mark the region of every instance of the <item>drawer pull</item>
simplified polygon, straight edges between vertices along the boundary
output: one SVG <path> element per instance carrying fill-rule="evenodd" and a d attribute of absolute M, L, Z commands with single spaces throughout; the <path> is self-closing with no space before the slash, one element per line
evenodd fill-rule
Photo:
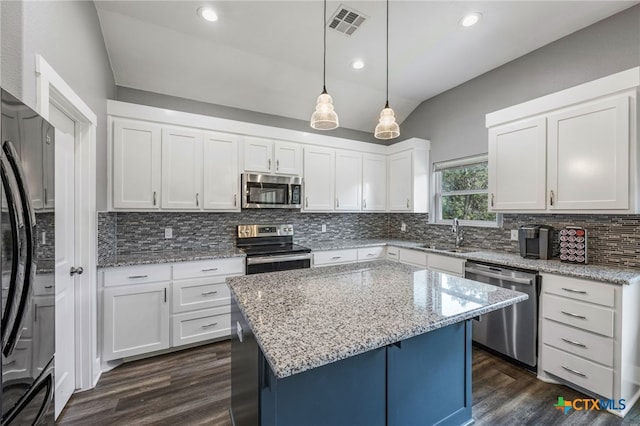
<path fill-rule="evenodd" d="M 561 340 L 571 345 L 583 348 L 587 348 L 587 346 L 581 343 L 571 340 L 565 338 L 561 338 Z"/>
<path fill-rule="evenodd" d="M 44 287 L 45 289 L 49 289 L 53 288 L 53 285 L 45 285 Z"/>
<path fill-rule="evenodd" d="M 375 256 L 375 253 L 368 253 L 367 256 L 372 257 L 370 256 Z"/>
<path fill-rule="evenodd" d="M 136 275 L 132 276 L 128 276 L 129 279 L 135 279 L 148 278 L 148 275 Z"/>
<path fill-rule="evenodd" d="M 202 296 L 206 296 L 215 294 L 219 291 L 207 291 L 209 292 L 204 292 L 203 291 Z"/>
<path fill-rule="evenodd" d="M 563 287 L 562 289 L 568 292 L 580 294 L 587 294 L 587 291 L 573 289 L 569 288 L 565 288 Z"/>
<path fill-rule="evenodd" d="M 389 252 L 388 255 L 391 256 L 397 256 L 397 254 L 393 252 Z"/>
<path fill-rule="evenodd" d="M 340 259 L 343 257 L 341 256 L 334 256 L 330 259 L 335 260 Z"/>
<path fill-rule="evenodd" d="M 570 368 L 563 365 L 561 365 L 562 368 L 567 371 L 573 374 L 577 375 L 581 377 L 587 377 L 586 374 L 580 372 L 576 370 Z"/>
<path fill-rule="evenodd" d="M 216 271 L 219 269 L 217 268 L 207 268 L 205 269 L 200 270 L 203 272 L 209 272 Z"/>
<path fill-rule="evenodd" d="M 564 311 L 561 311 L 563 314 L 568 316 L 580 319 L 585 319 L 586 321 L 587 317 L 585 316 L 584 316 L 568 312 Z"/>
<path fill-rule="evenodd" d="M 218 323 L 216 322 L 214 323 L 213 323 L 202 325 L 202 327 L 203 329 L 210 328 L 217 325 Z"/>

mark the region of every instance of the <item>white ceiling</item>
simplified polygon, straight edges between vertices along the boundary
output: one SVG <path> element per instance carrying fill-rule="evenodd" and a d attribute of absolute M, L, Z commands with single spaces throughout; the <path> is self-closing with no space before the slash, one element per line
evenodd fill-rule
<path fill-rule="evenodd" d="M 316 0 L 282 1 L 225 1 L 204 0 L 200 1 L 96 1 L 104 37 L 117 85 L 308 121 L 313 111 L 316 98 L 322 90 L 322 48 L 323 2 Z M 400 123 L 423 101 L 551 42 L 638 3 L 633 1 L 407 1 L 391 0 L 390 7 L 389 99 Z M 372 132 L 385 100 L 385 1 L 344 0 L 327 2 L 327 15 L 331 16 L 342 3 L 370 17 L 351 37 L 330 30 L 327 34 L 327 90 L 333 97 L 342 127 Z M 467 12 L 480 12 L 484 16 L 476 26 L 464 29 L 457 22 Z M 196 11 L 202 5 L 212 5 L 220 19 L 210 24 L 201 19 Z M 354 70 L 349 66 L 355 58 L 363 59 L 367 64 L 363 70 Z"/>

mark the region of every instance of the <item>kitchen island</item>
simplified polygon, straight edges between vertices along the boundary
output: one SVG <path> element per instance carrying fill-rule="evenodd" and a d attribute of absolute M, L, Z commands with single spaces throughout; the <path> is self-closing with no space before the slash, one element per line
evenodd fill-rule
<path fill-rule="evenodd" d="M 232 416 L 235 425 L 394 425 L 465 424 L 471 422 L 471 322 L 474 317 L 526 300 L 527 296 L 521 293 L 394 262 L 376 261 L 365 265 L 356 264 L 235 277 L 227 279 L 232 295 Z"/>

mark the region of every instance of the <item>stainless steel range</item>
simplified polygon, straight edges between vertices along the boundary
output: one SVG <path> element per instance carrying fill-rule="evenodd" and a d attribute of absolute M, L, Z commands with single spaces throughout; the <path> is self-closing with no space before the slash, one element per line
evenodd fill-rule
<path fill-rule="evenodd" d="M 293 225 L 289 224 L 284 225 L 238 225 L 236 245 L 246 254 L 246 274 L 252 274 L 297 269 L 310 268 L 312 256 L 310 249 L 293 243 Z"/>

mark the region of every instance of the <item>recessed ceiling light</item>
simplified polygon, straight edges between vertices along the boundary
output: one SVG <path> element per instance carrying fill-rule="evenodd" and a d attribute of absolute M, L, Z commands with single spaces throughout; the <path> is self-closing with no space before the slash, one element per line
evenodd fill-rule
<path fill-rule="evenodd" d="M 471 13 L 466 15 L 459 21 L 461 26 L 465 27 L 469 27 L 475 25 L 480 19 L 482 15 L 479 13 Z"/>
<path fill-rule="evenodd" d="M 202 7 L 198 9 L 198 14 L 204 19 L 210 22 L 212 22 L 217 21 L 218 17 L 214 10 L 212 8 L 208 7 Z"/>
<path fill-rule="evenodd" d="M 364 61 L 360 60 L 354 60 L 351 64 L 352 68 L 358 70 L 364 68 L 365 64 Z"/>

